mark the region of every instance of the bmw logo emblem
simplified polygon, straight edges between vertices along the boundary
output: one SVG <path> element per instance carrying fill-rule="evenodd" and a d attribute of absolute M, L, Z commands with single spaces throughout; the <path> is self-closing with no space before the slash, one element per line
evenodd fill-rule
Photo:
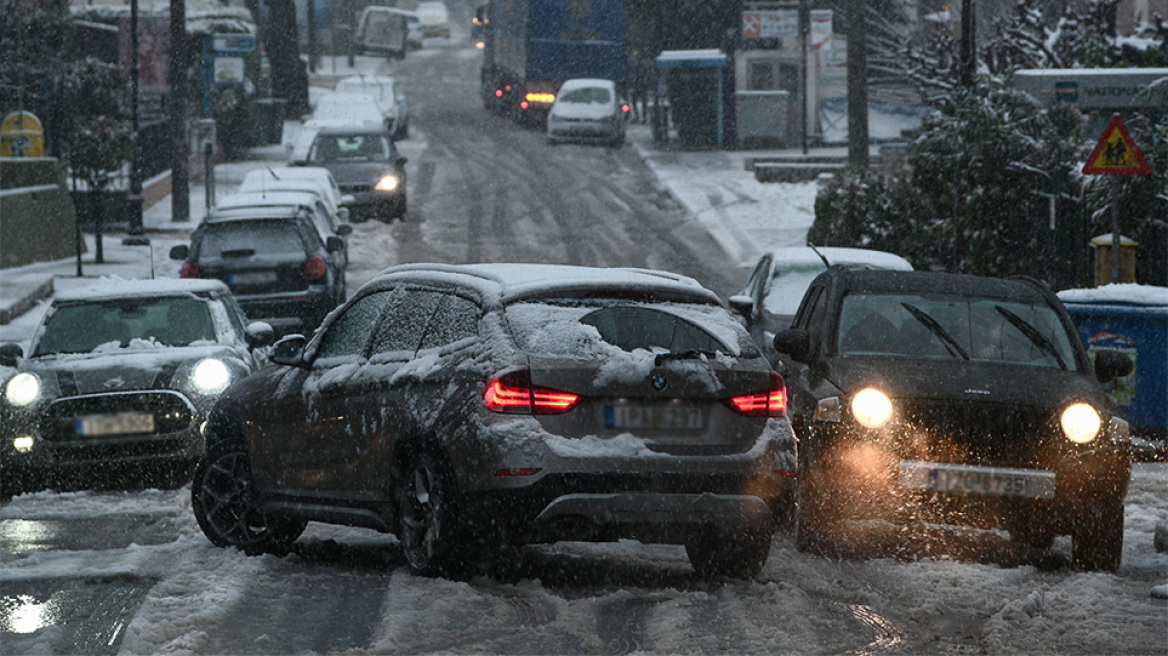
<path fill-rule="evenodd" d="M 663 376 L 658 374 L 659 375 L 653 375 L 651 379 L 651 384 L 654 389 L 658 391 L 664 390 L 667 386 L 667 381 Z"/>

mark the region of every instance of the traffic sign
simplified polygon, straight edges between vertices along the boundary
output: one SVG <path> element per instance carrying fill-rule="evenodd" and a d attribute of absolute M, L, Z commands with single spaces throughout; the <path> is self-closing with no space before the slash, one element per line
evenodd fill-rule
<path fill-rule="evenodd" d="M 33 113 L 26 111 L 14 111 L 5 116 L 0 124 L 0 157 L 44 157 L 44 131 L 40 121 Z"/>
<path fill-rule="evenodd" d="M 1114 114 L 1104 131 L 1102 136 L 1083 167 L 1082 172 L 1089 175 L 1151 175 L 1151 169 L 1128 132 L 1119 114 Z"/>
<path fill-rule="evenodd" d="M 212 49 L 218 53 L 247 53 L 254 52 L 256 48 L 256 38 L 253 34 L 239 33 L 214 34 L 212 41 Z"/>

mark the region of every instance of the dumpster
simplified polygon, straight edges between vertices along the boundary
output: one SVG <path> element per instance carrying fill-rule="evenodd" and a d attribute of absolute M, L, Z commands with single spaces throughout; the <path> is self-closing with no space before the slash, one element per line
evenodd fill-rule
<path fill-rule="evenodd" d="M 285 118 L 285 108 L 287 101 L 282 98 L 260 98 L 255 100 L 252 116 L 252 128 L 248 145 L 255 146 L 278 144 L 282 142 L 283 125 Z"/>
<path fill-rule="evenodd" d="M 1058 294 L 1066 307 L 1089 353 L 1104 349 L 1120 351 L 1129 354 L 1135 366 L 1132 373 L 1107 385 L 1108 393 L 1124 410 L 1128 416 L 1138 457 L 1141 451 L 1153 451 L 1152 458 L 1161 459 L 1168 455 L 1168 288 L 1135 284 L 1115 284 L 1093 289 L 1064 290 Z"/>

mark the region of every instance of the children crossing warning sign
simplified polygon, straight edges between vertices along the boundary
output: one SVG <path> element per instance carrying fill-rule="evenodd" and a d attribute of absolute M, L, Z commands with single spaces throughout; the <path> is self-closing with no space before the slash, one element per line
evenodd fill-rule
<path fill-rule="evenodd" d="M 1115 114 L 1106 127 L 1101 138 L 1082 169 L 1083 174 L 1094 175 L 1149 175 L 1151 170 L 1139 149 L 1135 144 L 1122 121 L 1119 114 Z"/>

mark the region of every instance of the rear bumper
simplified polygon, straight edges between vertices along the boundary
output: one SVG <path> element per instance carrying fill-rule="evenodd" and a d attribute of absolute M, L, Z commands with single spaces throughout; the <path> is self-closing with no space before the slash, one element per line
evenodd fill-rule
<path fill-rule="evenodd" d="M 326 289 L 322 287 L 302 291 L 267 294 L 237 295 L 237 299 L 249 320 L 267 322 L 278 331 L 301 330 L 311 331 L 317 327 L 323 319 L 336 305 Z"/>

